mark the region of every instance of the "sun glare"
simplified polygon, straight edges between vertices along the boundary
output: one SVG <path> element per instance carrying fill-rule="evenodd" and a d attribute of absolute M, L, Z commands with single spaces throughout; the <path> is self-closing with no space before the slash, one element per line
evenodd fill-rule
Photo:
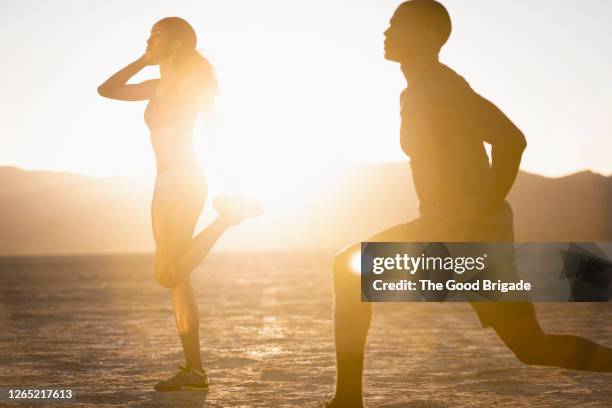
<path fill-rule="evenodd" d="M 352 272 L 356 274 L 361 274 L 361 252 L 357 252 L 351 256 L 350 261 L 350 267 Z"/>
<path fill-rule="evenodd" d="M 256 197 L 262 201 L 267 209 L 285 209 L 301 197 L 306 187 L 319 185 L 325 172 L 338 165 L 335 145 L 331 145 L 327 137 L 328 129 L 321 129 L 319 123 L 306 124 L 300 116 L 312 106 L 317 104 L 316 99 L 304 97 L 288 104 L 279 102 L 284 91 L 282 85 L 270 81 L 264 91 L 251 83 L 250 95 L 258 95 L 257 101 L 247 100 L 244 95 L 245 86 L 235 86 L 228 84 L 224 89 L 224 93 L 217 105 L 217 121 L 213 130 L 196 129 L 195 140 L 196 152 L 209 181 L 212 193 L 218 192 L 241 193 Z M 260 107 L 269 107 L 259 110 L 253 109 L 255 103 Z"/>

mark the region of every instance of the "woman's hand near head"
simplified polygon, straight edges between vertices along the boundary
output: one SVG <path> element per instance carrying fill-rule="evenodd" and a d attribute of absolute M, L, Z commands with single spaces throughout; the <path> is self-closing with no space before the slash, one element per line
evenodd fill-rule
<path fill-rule="evenodd" d="M 158 61 L 147 52 L 145 52 L 139 59 L 138 61 L 140 61 L 146 66 L 151 66 L 158 65 Z"/>
<path fill-rule="evenodd" d="M 101 96 L 113 99 L 129 101 L 147 100 L 152 98 L 155 93 L 159 79 L 148 80 L 137 84 L 127 84 L 127 81 L 140 71 L 146 66 L 158 64 L 145 53 L 138 59 L 114 74 L 98 87 L 98 92 Z"/>

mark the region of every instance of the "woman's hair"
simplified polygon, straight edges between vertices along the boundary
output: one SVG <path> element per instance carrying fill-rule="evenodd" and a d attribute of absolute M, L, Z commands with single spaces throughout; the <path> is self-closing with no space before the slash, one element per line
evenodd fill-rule
<path fill-rule="evenodd" d="M 189 77 L 189 84 L 194 84 L 197 88 L 201 103 L 201 107 L 200 111 L 202 115 L 208 114 L 212 108 L 214 100 L 218 92 L 218 84 L 214 74 L 214 70 L 210 62 L 196 49 L 197 39 L 195 31 L 191 25 L 185 20 L 179 17 L 165 17 L 155 24 L 161 25 L 168 30 L 168 35 L 171 40 L 179 43 L 179 48 L 175 50 L 174 59 L 175 66 L 182 78 Z"/>

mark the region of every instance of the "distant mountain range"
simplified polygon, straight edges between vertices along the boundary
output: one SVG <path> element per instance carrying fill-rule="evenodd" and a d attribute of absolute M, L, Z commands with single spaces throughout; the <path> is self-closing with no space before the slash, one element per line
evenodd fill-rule
<path fill-rule="evenodd" d="M 0 167 L 0 255 L 124 253 L 151 252 L 154 247 L 150 224 L 150 203 L 153 186 L 136 177 L 126 176 L 99 178 L 67 173 L 22 170 L 14 167 Z M 417 202 L 410 177 L 410 170 L 407 162 L 376 164 L 347 164 L 328 171 L 316 184 L 302 189 L 299 194 L 287 194 L 287 202 L 282 210 L 269 211 L 263 218 L 249 221 L 230 231 L 220 241 L 219 248 L 226 250 L 314 250 L 323 249 L 336 250 L 349 243 L 358 241 L 379 230 L 409 220 L 417 215 Z M 552 178 L 521 172 L 509 197 L 515 216 L 516 237 L 518 241 L 612 241 L 612 178 L 586 171 L 559 178 Z M 208 204 L 205 211 L 212 211 Z"/>

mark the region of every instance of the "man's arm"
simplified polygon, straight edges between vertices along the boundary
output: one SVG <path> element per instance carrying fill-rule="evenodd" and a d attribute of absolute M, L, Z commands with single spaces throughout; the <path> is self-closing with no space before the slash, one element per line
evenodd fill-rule
<path fill-rule="evenodd" d="M 478 125 L 478 129 L 483 141 L 489 143 L 492 147 L 492 178 L 489 192 L 484 207 L 485 212 L 492 212 L 501 206 L 512 186 L 517 176 L 522 155 L 527 145 L 524 135 L 500 109 L 488 100 L 479 95 L 473 118 Z"/>

